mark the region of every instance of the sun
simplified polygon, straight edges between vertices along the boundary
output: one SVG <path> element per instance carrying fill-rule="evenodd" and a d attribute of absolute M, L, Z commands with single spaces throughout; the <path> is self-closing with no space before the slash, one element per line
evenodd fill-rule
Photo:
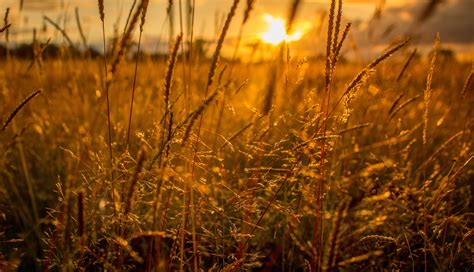
<path fill-rule="evenodd" d="M 285 41 L 287 43 L 295 41 L 300 40 L 304 33 L 300 30 L 289 34 L 286 31 L 285 21 L 282 18 L 274 17 L 268 14 L 264 14 L 264 19 L 267 23 L 267 28 L 265 32 L 261 33 L 260 37 L 263 42 L 274 45 L 277 45 Z"/>

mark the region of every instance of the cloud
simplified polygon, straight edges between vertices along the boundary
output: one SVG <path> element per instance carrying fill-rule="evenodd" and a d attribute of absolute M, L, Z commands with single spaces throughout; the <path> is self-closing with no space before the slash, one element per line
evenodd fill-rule
<path fill-rule="evenodd" d="M 393 25 L 395 29 L 394 33 L 412 35 L 420 44 L 431 43 L 436 33 L 439 32 L 444 43 L 465 44 L 469 44 L 474 43 L 474 36 L 473 32 L 474 26 L 474 22 L 472 12 L 474 9 L 474 1 L 470 0 L 445 0 L 440 2 L 435 8 L 431 16 L 420 22 L 420 18 L 424 16 L 427 6 L 430 5 L 430 1 L 419 1 L 416 5 L 404 7 L 397 7 L 387 8 L 384 12 L 377 27 L 382 30 L 379 34 L 383 33 L 383 29 Z"/>
<path fill-rule="evenodd" d="M 474 54 L 474 22 L 472 15 L 474 8 L 474 0 L 443 0 L 435 7 L 433 13 L 425 20 L 419 21 L 431 0 L 419 1 L 410 0 L 410 2 L 405 1 L 405 5 L 393 5 L 394 1 L 387 0 L 385 6 L 379 19 L 372 19 L 373 14 L 366 8 L 367 16 L 354 16 L 351 12 L 355 11 L 346 0 L 343 25 L 347 22 L 352 22 L 350 37 L 346 40 L 343 52 L 351 57 L 356 55 L 365 58 L 370 58 L 389 46 L 392 42 L 408 37 L 412 37 L 412 45 L 416 46 L 420 52 L 426 52 L 430 50 L 436 33 L 440 33 L 443 46 L 452 49 L 461 54 L 469 56 Z M 295 50 L 309 55 L 323 53 L 326 38 L 324 33 L 327 26 L 327 16 L 324 25 L 314 24 L 314 28 L 306 35 L 301 42 L 291 45 Z M 378 0 L 350 0 L 353 5 L 373 3 L 371 11 L 375 11 L 375 5 Z M 349 49 L 349 45 L 357 47 L 357 52 Z M 317 21 L 318 16 L 313 16 L 313 22 Z M 313 0 L 313 4 L 320 1 Z"/>

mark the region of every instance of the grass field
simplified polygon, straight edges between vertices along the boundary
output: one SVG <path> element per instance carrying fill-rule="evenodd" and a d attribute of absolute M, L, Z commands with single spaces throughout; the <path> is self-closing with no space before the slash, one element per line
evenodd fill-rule
<path fill-rule="evenodd" d="M 69 47 L 62 48 L 59 57 L 42 59 L 42 46 L 38 40 L 33 43 L 34 59 L 26 60 L 10 56 L 0 62 L 0 183 L 0 271 L 285 271 L 472 271 L 474 246 L 472 107 L 473 101 L 472 62 L 457 60 L 444 52 L 436 37 L 430 54 L 414 53 L 415 43 L 403 40 L 393 43 L 377 58 L 365 62 L 345 60 L 344 27 L 338 18 L 339 5 L 334 0 L 328 17 L 326 58 L 308 58 L 291 53 L 291 45 L 282 42 L 274 47 L 274 58 L 259 63 L 232 61 L 231 57 L 219 58 L 226 32 L 225 22 L 216 49 L 207 57 L 180 53 L 186 38 L 179 36 L 171 43 L 169 56 L 161 60 L 144 55 L 137 60 L 126 57 L 131 48 L 131 32 L 145 27 L 146 1 L 138 2 L 131 16 L 129 27 L 118 39 L 115 51 L 109 44 L 107 57 L 92 58 L 86 52 L 80 57 Z M 301 1 L 293 1 L 287 23 L 289 28 Z M 233 11 L 229 4 L 228 22 L 232 23 Z"/>

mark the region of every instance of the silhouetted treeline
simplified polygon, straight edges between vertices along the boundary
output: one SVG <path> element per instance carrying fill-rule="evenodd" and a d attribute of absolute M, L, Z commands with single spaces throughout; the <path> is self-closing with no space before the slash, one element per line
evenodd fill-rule
<path fill-rule="evenodd" d="M 60 47 L 55 44 L 48 44 L 43 51 L 42 56 L 44 59 L 53 58 L 58 58 L 63 56 L 66 54 L 71 57 L 80 57 L 89 56 L 93 58 L 102 56 L 102 54 L 94 48 L 90 47 L 86 50 L 79 50 L 75 48 L 70 48 Z M 34 46 L 31 44 L 20 44 L 20 45 L 13 47 L 8 48 L 4 45 L 0 45 L 0 59 L 5 59 L 9 53 L 13 57 L 20 59 L 32 59 L 34 56 Z"/>
<path fill-rule="evenodd" d="M 41 48 L 44 47 L 41 54 L 43 59 L 53 59 L 65 57 L 65 56 L 75 58 L 82 58 L 86 57 L 94 59 L 103 56 L 102 52 L 91 46 L 88 47 L 87 50 L 81 49 L 80 50 L 75 47 L 66 47 L 51 43 L 46 45 L 44 44 L 40 45 Z M 35 54 L 34 44 L 30 43 L 25 43 L 15 46 L 10 46 L 7 48 L 4 44 L 0 44 L 0 61 L 6 59 L 8 55 L 9 55 L 18 59 L 33 59 Z M 202 40 L 198 39 L 195 42 L 193 49 L 193 56 L 202 59 L 206 59 L 206 42 Z M 142 51 L 140 53 L 140 58 L 144 57 L 155 60 L 162 59 L 166 60 L 168 57 L 168 53 L 158 52 L 151 53 Z M 137 57 L 137 51 L 130 50 L 127 57 L 134 59 Z M 113 47 L 108 49 L 109 55 L 114 53 L 115 51 Z M 185 52 L 186 57 L 189 57 L 189 52 Z M 112 41 L 114 45 L 115 41 Z"/>

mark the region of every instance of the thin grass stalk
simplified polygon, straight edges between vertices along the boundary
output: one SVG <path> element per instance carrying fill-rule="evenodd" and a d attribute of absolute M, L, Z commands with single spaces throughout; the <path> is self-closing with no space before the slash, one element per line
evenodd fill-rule
<path fill-rule="evenodd" d="M 149 0 L 144 0 L 143 5 L 141 16 L 140 29 L 138 42 L 137 49 L 137 53 L 135 65 L 133 84 L 132 91 L 131 101 L 130 104 L 129 119 L 127 132 L 126 145 L 127 149 L 129 146 L 130 133 L 131 129 L 132 121 L 133 108 L 135 93 L 137 76 L 138 72 L 139 57 L 140 55 L 141 43 L 142 35 L 144 27 L 146 16 Z"/>
<path fill-rule="evenodd" d="M 131 97 L 130 106 L 129 116 L 127 132 L 126 143 L 126 148 L 128 149 L 129 147 L 130 135 L 132 123 L 133 108 L 135 95 L 136 85 L 137 75 L 138 71 L 138 67 L 140 52 L 142 33 L 140 30 L 139 37 L 137 48 L 137 53 L 135 62 L 135 66 L 133 82 L 132 87 L 132 93 Z"/>
<path fill-rule="evenodd" d="M 238 137 L 243 133 L 255 123 L 255 121 L 259 120 L 261 117 L 257 119 L 257 120 L 249 122 L 249 123 L 240 129 L 236 132 L 223 143 L 219 148 L 219 149 L 223 149 L 224 148 L 229 144 L 231 144 L 232 141 Z"/>
<path fill-rule="evenodd" d="M 469 119 L 471 115 L 472 109 L 472 107 L 469 107 L 471 99 L 470 99 L 472 95 L 472 91 L 474 90 L 473 82 L 474 72 L 474 66 L 473 66 L 468 77 L 466 79 L 461 92 L 461 97 L 465 98 L 466 104 L 468 107 L 468 109 L 465 114 L 464 119 L 463 133 L 462 138 L 460 142 L 459 149 L 459 154 L 461 154 L 464 146 L 465 146 L 465 140 L 466 132 L 468 131 L 469 123 Z"/>
<path fill-rule="evenodd" d="M 187 59 L 186 61 L 185 46 L 185 40 L 183 20 L 183 15 L 182 0 L 179 0 L 178 5 L 179 3 L 179 11 L 180 35 L 184 36 L 183 37 L 181 41 L 181 51 L 182 49 L 181 60 L 182 74 L 183 78 L 185 93 L 188 94 L 189 92 L 189 88 L 188 84 L 189 82 L 189 78 L 186 71 L 186 65 Z"/>
<path fill-rule="evenodd" d="M 114 203 L 113 208 L 114 206 L 114 215 L 115 217 L 117 212 L 115 206 L 116 201 L 115 196 L 114 173 L 113 175 L 113 161 L 112 138 L 112 134 L 110 113 L 110 109 L 109 86 L 109 80 L 107 58 L 107 51 L 105 33 L 105 21 L 104 4 L 104 0 L 98 0 L 99 9 L 99 13 L 102 24 L 103 49 L 105 51 L 103 52 L 104 66 L 105 80 L 104 80 L 106 96 L 107 122 L 108 120 L 108 136 L 109 158 L 110 176 L 112 184 L 112 198 Z"/>
<path fill-rule="evenodd" d="M 2 33 L 8 30 L 11 26 L 11 24 L 7 24 L 9 25 L 6 25 L 0 28 L 0 33 Z"/>
<path fill-rule="evenodd" d="M 397 77 L 396 81 L 399 82 L 403 76 L 417 52 L 417 51 L 416 47 L 412 52 L 407 60 L 404 65 L 402 69 Z"/>
<path fill-rule="evenodd" d="M 174 0 L 168 0 L 168 3 L 166 11 L 169 21 L 169 43 L 170 41 L 170 44 L 174 37 Z"/>
<path fill-rule="evenodd" d="M 243 33 L 244 27 L 249 19 L 251 13 L 254 8 L 254 7 L 256 0 L 247 0 L 246 3 L 246 8 L 244 12 L 244 16 L 242 22 L 240 26 L 239 33 L 237 39 L 236 45 L 232 56 L 231 65 L 229 73 L 229 79 L 233 78 L 232 77 L 233 71 L 235 64 L 238 51 L 240 47 L 242 37 Z"/>
<path fill-rule="evenodd" d="M 132 14 L 137 2 L 137 0 L 133 0 L 133 2 L 128 14 L 127 17 L 124 27 L 122 35 L 126 35 L 124 34 L 126 33 L 129 26 L 130 20 L 132 16 Z"/>
<path fill-rule="evenodd" d="M 84 50 L 86 50 L 86 54 L 87 54 L 89 50 L 88 51 L 87 41 L 82 28 L 79 12 L 79 8 L 77 6 L 75 9 L 75 16 L 76 22 L 81 39 L 81 40 L 83 44 Z"/>
<path fill-rule="evenodd" d="M 472 67 L 469 75 L 466 79 L 465 82 L 461 91 L 461 95 L 464 97 L 468 91 L 472 91 L 473 89 L 473 85 L 474 71 L 474 67 Z"/>
<path fill-rule="evenodd" d="M 238 36 L 236 46 L 235 46 L 232 58 L 231 66 L 229 74 L 229 78 L 231 78 L 234 66 L 234 62 L 235 62 L 238 51 L 241 41 L 244 27 L 250 18 L 251 12 L 253 11 L 256 0 L 247 0 L 246 3 L 246 7 L 244 13 L 243 19 L 241 24 L 240 27 Z"/>
<path fill-rule="evenodd" d="M 289 12 L 287 21 L 286 30 L 287 33 L 291 33 L 294 21 L 295 21 L 297 13 L 301 4 L 304 1 L 300 0 L 293 0 L 291 4 Z"/>
<path fill-rule="evenodd" d="M 3 32 L 5 32 L 5 40 L 8 44 L 9 40 L 9 28 L 11 24 L 10 25 L 8 21 L 10 10 L 9 6 L 6 10 L 4 17 L 4 26 L 1 28 L 0 33 Z"/>
<path fill-rule="evenodd" d="M 3 132 L 7 128 L 9 124 L 20 110 L 30 101 L 42 92 L 42 89 L 40 89 L 32 93 L 28 96 L 11 112 L 9 116 L 6 120 L 2 127 L 1 131 Z"/>
<path fill-rule="evenodd" d="M 71 190 L 72 189 L 68 188 L 65 193 L 65 198 L 64 200 L 66 204 L 65 207 L 64 228 L 62 246 L 62 250 L 64 251 L 63 260 L 64 263 L 68 263 L 71 246 L 70 242 L 71 240 L 70 233 L 71 223 L 72 203 Z"/>
<path fill-rule="evenodd" d="M 138 23 L 138 21 L 141 16 L 143 7 L 146 0 L 142 0 L 138 6 L 133 14 L 133 16 L 130 21 L 127 29 L 123 35 L 122 39 L 121 39 L 118 51 L 115 57 L 113 62 L 112 62 L 110 74 L 113 76 L 115 75 L 120 64 L 122 60 L 125 56 L 128 49 L 130 40 L 132 39 L 132 35 L 135 28 Z"/>
<path fill-rule="evenodd" d="M 168 166 L 168 153 L 165 159 L 160 166 L 161 168 L 159 180 L 154 196 L 152 229 L 155 229 L 158 225 L 158 230 L 163 230 L 167 217 L 167 211 L 169 204 L 170 199 L 172 192 L 172 187 L 170 190 L 169 197 L 164 208 L 162 208 L 162 212 L 163 216 L 161 216 L 162 220 L 159 222 L 162 224 L 157 224 L 158 206 L 160 202 L 160 208 L 161 206 L 162 190 L 164 186 L 165 178 L 165 173 Z M 158 267 L 159 259 L 161 252 L 161 237 L 156 238 L 152 237 L 149 242 L 148 247 L 147 259 L 151 262 L 153 249 L 154 246 L 156 251 L 153 258 L 155 265 L 155 272 Z M 173 112 L 170 112 L 170 116 L 168 134 L 168 141 L 171 141 L 172 135 L 173 116 Z M 151 265 L 147 264 L 146 270 L 147 272 L 151 270 Z M 166 153 L 169 151 L 166 148 Z M 179 41 L 177 44 L 179 45 Z"/>
<path fill-rule="evenodd" d="M 9 17 L 10 10 L 9 6 L 6 10 L 4 18 L 4 26 L 0 29 L 0 33 L 5 32 L 6 53 L 7 63 L 9 63 L 11 59 L 11 57 L 9 45 L 9 39 L 10 33 L 9 29 L 11 25 L 8 21 Z"/>
<path fill-rule="evenodd" d="M 164 87 L 164 92 L 165 114 L 165 119 L 170 110 L 171 106 L 170 105 L 170 99 L 173 77 L 177 60 L 177 57 L 179 49 L 183 36 L 184 35 L 180 34 L 176 37 L 176 39 L 171 51 L 170 57 L 169 57 L 166 71 Z"/>
<path fill-rule="evenodd" d="M 323 271 L 334 271 L 336 268 L 337 258 L 337 254 L 339 249 L 340 243 L 339 239 L 340 241 L 341 226 L 347 212 L 349 201 L 346 199 L 341 202 L 341 203 L 337 209 L 332 225 L 332 229 L 329 241 L 328 251 L 324 261 L 323 268 L 322 266 Z"/>
<path fill-rule="evenodd" d="M 334 59 L 336 58 L 337 48 L 338 43 L 339 45 L 339 35 L 342 18 L 342 0 L 338 0 L 337 8 L 337 12 L 336 19 L 334 26 L 334 31 L 332 45 L 332 55 Z M 332 66 L 333 70 L 334 70 L 334 65 Z"/>
<path fill-rule="evenodd" d="M 81 190 L 78 194 L 78 198 L 77 202 L 78 208 L 78 225 L 79 245 L 81 254 L 81 258 L 82 257 L 85 251 L 85 242 L 86 236 L 85 236 L 84 209 L 84 194 Z"/>
<path fill-rule="evenodd" d="M 81 238 L 84 234 L 84 205 L 83 200 L 84 202 L 84 196 L 83 192 L 79 192 L 78 195 L 78 233 Z"/>
<path fill-rule="evenodd" d="M 240 0 L 234 0 L 231 8 L 227 16 L 223 27 L 218 40 L 217 42 L 217 46 L 215 50 L 213 55 L 209 72 L 206 87 L 206 92 L 205 96 L 207 96 L 208 91 L 211 86 L 213 83 L 215 74 L 219 61 L 222 47 L 229 28 L 238 6 Z"/>
<path fill-rule="evenodd" d="M 180 33 L 175 40 L 174 44 L 171 50 L 167 65 L 164 86 L 164 96 L 165 112 L 163 118 L 163 125 L 161 137 L 161 150 L 168 150 L 169 146 L 165 140 L 165 132 L 168 125 L 168 142 L 170 142 L 172 137 L 172 123 L 173 115 L 172 108 L 170 102 L 170 98 L 173 78 L 175 67 L 177 60 L 177 56 L 180 44 L 181 44 L 182 36 Z M 156 267 L 158 261 L 161 248 L 161 238 L 158 238 L 158 242 L 154 243 L 153 238 L 149 246 L 147 255 L 147 259 L 151 260 L 152 250 L 154 245 L 156 249 L 157 253 L 154 259 Z M 157 225 L 156 224 L 156 216 L 159 196 L 161 193 L 163 178 L 162 176 L 160 185 L 157 187 L 155 195 L 155 202 L 153 206 L 153 226 Z M 150 271 L 151 267 L 149 264 L 145 270 Z M 157 158 L 155 157 L 150 165 L 149 169 L 150 171 L 153 161 Z M 169 116 L 169 122 L 167 122 L 168 114 Z M 165 165 L 161 167 L 167 167 Z"/>
<path fill-rule="evenodd" d="M 347 40 L 346 39 L 351 27 L 351 23 L 347 23 L 343 31 L 343 33 L 341 39 L 338 43 L 335 49 L 336 49 L 334 54 L 333 63 L 332 65 L 334 69 L 339 59 L 340 53 L 345 40 Z"/>
<path fill-rule="evenodd" d="M 332 108 L 329 115 L 330 117 L 345 96 L 351 93 L 355 90 L 361 86 L 359 85 L 365 81 L 363 80 L 367 78 L 376 66 L 402 48 L 407 45 L 410 39 L 406 39 L 395 46 L 391 48 L 377 58 L 368 65 L 349 83 L 344 92 Z"/>
<path fill-rule="evenodd" d="M 172 86 L 174 74 L 175 69 L 178 55 L 179 47 L 181 43 L 183 36 L 181 33 L 176 38 L 169 57 L 166 70 L 164 86 L 164 100 L 165 112 L 163 118 L 163 126 L 161 136 L 161 146 L 163 146 L 165 142 L 165 132 L 167 128 L 169 122 L 167 120 L 170 115 L 172 111 L 170 100 Z"/>
<path fill-rule="evenodd" d="M 133 207 L 133 200 L 136 192 L 136 188 L 139 180 L 139 176 L 142 170 L 144 163 L 146 159 L 146 155 L 144 150 L 141 150 L 138 155 L 137 164 L 136 168 L 130 182 L 130 186 L 128 192 L 125 202 L 125 206 L 124 213 L 126 217 L 131 211 Z"/>
<path fill-rule="evenodd" d="M 17 144 L 18 149 L 19 153 L 20 164 L 26 184 L 29 199 L 30 199 L 31 203 L 31 207 L 34 220 L 33 224 L 37 224 L 39 219 L 38 211 L 37 198 L 35 192 L 34 184 L 29 171 L 28 166 L 27 160 L 25 155 L 25 151 L 24 147 L 23 140 L 19 140 Z"/>
<path fill-rule="evenodd" d="M 395 109 L 396 107 L 404 96 L 405 95 L 402 91 L 399 95 L 394 101 L 388 112 L 389 117 Z"/>
<path fill-rule="evenodd" d="M 388 120 L 390 120 L 394 118 L 398 112 L 399 112 L 410 104 L 412 103 L 421 97 L 422 97 L 422 94 L 419 94 L 409 99 L 404 102 L 399 106 L 393 110 L 391 111 L 393 112 L 389 115 Z"/>
<path fill-rule="evenodd" d="M 431 97 L 432 89 L 432 84 L 433 76 L 440 45 L 440 35 L 441 34 L 437 33 L 435 38 L 434 45 L 434 51 L 431 60 L 431 62 L 426 82 L 426 87 L 424 91 L 424 103 L 423 126 L 422 144 L 423 152 L 423 160 L 426 161 L 426 149 L 428 129 L 428 122 L 429 106 Z M 423 169 L 423 181 L 422 185 L 423 195 L 423 229 L 424 235 L 427 235 L 428 226 L 427 219 L 427 213 L 426 198 L 427 198 L 425 182 L 426 180 L 426 166 Z M 425 270 L 426 272 L 428 268 L 428 262 L 427 255 L 428 247 L 427 240 L 425 237 L 424 242 L 424 247 L 423 254 L 424 258 Z"/>
<path fill-rule="evenodd" d="M 241 257 L 244 250 L 250 241 L 253 237 L 255 232 L 259 226 L 263 218 L 267 213 L 275 201 L 277 197 L 280 193 L 287 183 L 290 177 L 291 173 L 292 173 L 296 172 L 300 157 L 298 157 L 292 164 L 283 179 L 280 183 L 280 185 L 275 192 L 265 208 L 261 213 L 258 219 L 254 225 L 253 223 L 253 227 L 252 230 L 248 233 L 247 238 L 239 247 L 236 255 Z"/>
<path fill-rule="evenodd" d="M 431 97 L 432 89 L 432 81 L 435 67 L 438 53 L 439 52 L 440 40 L 439 33 L 436 35 L 433 55 L 431 59 L 431 62 L 426 82 L 426 87 L 424 91 L 424 114 L 423 118 L 424 122 L 423 137 L 423 145 L 426 145 L 427 141 L 428 119 L 429 109 L 429 105 Z"/>
<path fill-rule="evenodd" d="M 186 111 L 184 112 L 188 113 L 189 111 L 189 86 L 191 85 L 193 72 L 192 74 L 192 71 L 194 58 L 193 60 L 194 36 L 195 14 L 196 0 L 192 0 L 191 15 L 190 35 L 189 40 L 189 61 L 188 65 L 189 69 L 188 74 L 189 74 L 188 81 L 189 81 L 185 89 L 185 107 Z"/>
<path fill-rule="evenodd" d="M 323 209 L 322 204 L 322 198 L 324 187 L 324 169 L 325 147 L 325 141 L 321 142 L 320 161 L 320 174 L 322 178 L 316 186 L 316 191 L 315 193 L 317 197 L 316 204 L 316 209 L 314 213 L 313 234 L 313 246 L 315 251 L 312 257 L 312 269 L 315 271 L 321 269 L 321 261 L 323 252 L 323 224 L 322 215 Z M 334 46 L 334 41 L 337 41 L 337 37 L 333 38 L 335 36 L 333 32 L 334 30 L 334 24 L 336 4 L 336 0 L 332 0 L 330 6 L 329 12 L 328 27 L 326 42 L 325 81 L 325 86 L 322 105 L 322 109 L 325 113 L 325 119 L 323 122 L 323 136 L 325 136 L 328 116 L 328 109 L 330 101 L 331 78 L 332 74 L 332 49 Z"/>
<path fill-rule="evenodd" d="M 268 115 L 272 109 L 275 90 L 278 73 L 278 66 L 275 61 L 273 63 L 272 61 L 270 72 L 269 79 L 266 84 L 267 84 L 265 88 L 265 96 L 263 101 L 262 114 L 263 115 Z"/>
<path fill-rule="evenodd" d="M 74 44 L 65 30 L 58 25 L 58 24 L 48 17 L 47 16 L 43 16 L 44 20 L 51 24 L 52 26 L 58 30 L 65 39 L 67 42 L 70 48 L 74 48 Z"/>
<path fill-rule="evenodd" d="M 232 20 L 236 12 L 240 0 L 234 0 L 230 10 L 226 18 L 225 22 L 218 40 L 217 46 L 214 52 L 209 72 L 206 86 L 205 97 L 207 97 L 209 89 L 213 82 L 215 73 L 219 60 L 221 51 L 224 41 Z M 190 199 L 192 200 L 187 202 L 193 204 L 193 182 L 195 171 L 195 166 L 197 158 L 197 154 L 199 147 L 200 133 L 201 131 L 203 115 L 201 114 L 199 113 L 200 117 L 196 139 L 195 144 L 190 177 L 191 182 L 190 187 Z M 195 231 L 193 226 L 192 234 L 193 238 L 193 253 L 194 263 L 195 269 L 197 264 L 197 258 L 196 260 L 197 250 L 195 240 Z M 184 254 L 183 244 L 181 244 L 181 255 L 180 253 L 181 263 L 180 267 L 182 270 L 182 266 Z M 185 225 L 182 226 L 181 238 L 181 242 L 184 243 L 184 231 L 186 228 L 186 224 Z M 194 226 L 194 206 L 192 210 L 192 223 Z M 182 215 L 186 218 L 183 223 L 187 222 L 188 213 L 186 212 Z M 188 203 L 186 206 L 186 211 L 190 208 Z M 191 128 L 194 121 L 192 120 L 189 126 Z M 217 96 L 217 89 L 214 95 Z M 212 100 L 207 98 L 206 100 Z M 204 110 L 204 107 L 201 112 Z M 196 117 L 199 115 L 195 115 Z"/>

